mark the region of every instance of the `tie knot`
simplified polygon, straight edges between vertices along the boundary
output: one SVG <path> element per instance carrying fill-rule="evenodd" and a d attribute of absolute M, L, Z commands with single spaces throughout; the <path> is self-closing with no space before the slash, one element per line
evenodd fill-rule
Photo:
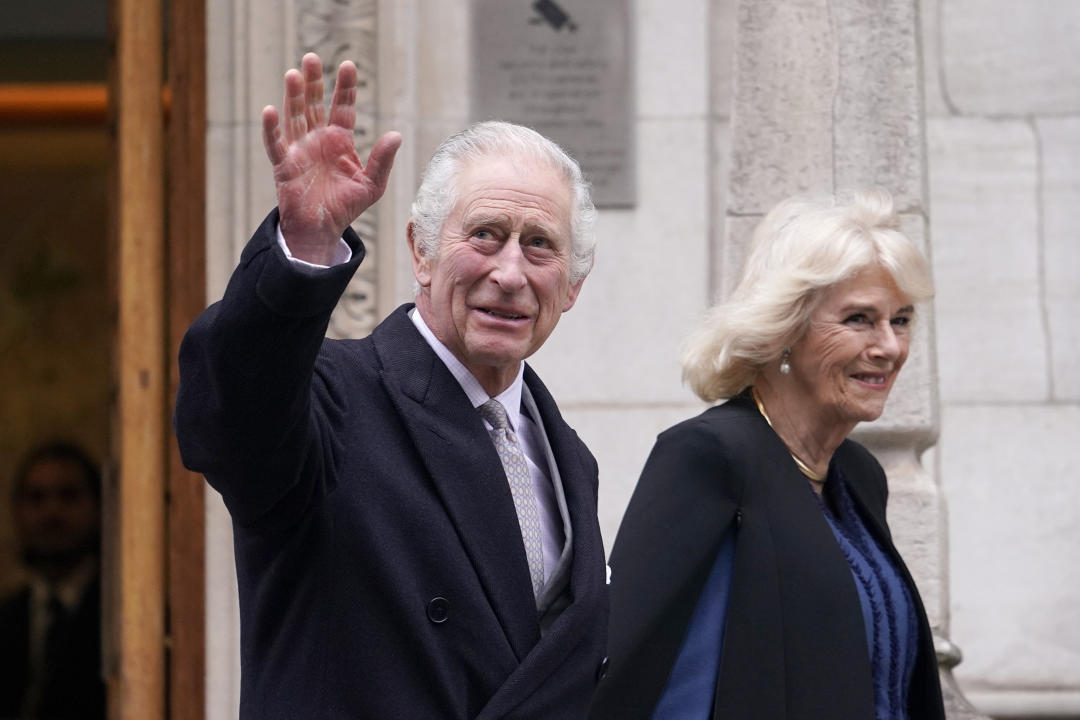
<path fill-rule="evenodd" d="M 509 431 L 509 425 L 506 410 L 498 400 L 492 398 L 487 401 L 478 408 L 482 417 L 497 431 Z"/>

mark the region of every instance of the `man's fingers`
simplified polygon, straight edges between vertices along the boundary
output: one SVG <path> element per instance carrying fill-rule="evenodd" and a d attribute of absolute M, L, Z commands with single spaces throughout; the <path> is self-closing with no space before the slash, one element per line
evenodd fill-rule
<path fill-rule="evenodd" d="M 302 59 L 301 64 L 302 72 L 305 82 L 306 122 L 309 129 L 319 128 L 325 125 L 326 113 L 323 102 L 324 91 L 321 59 L 314 53 L 306 53 Z"/>
<path fill-rule="evenodd" d="M 277 109 L 270 104 L 262 110 L 262 128 L 264 148 L 271 163 L 275 167 L 283 161 L 288 151 L 282 135 Z"/>
<path fill-rule="evenodd" d="M 378 190 L 380 194 L 385 189 L 395 156 L 402 142 L 402 136 L 396 130 L 386 133 L 376 142 L 371 151 L 365 168 L 364 173 Z"/>
<path fill-rule="evenodd" d="M 291 69 L 284 74 L 285 88 L 283 107 L 283 125 L 286 143 L 292 143 L 302 137 L 307 131 L 305 84 L 303 75 L 297 69 Z"/>
<path fill-rule="evenodd" d="M 329 120 L 330 124 L 341 127 L 352 132 L 355 125 L 355 114 L 356 88 L 358 80 L 358 73 L 355 65 L 350 61 L 343 61 L 339 67 L 330 109 Z"/>

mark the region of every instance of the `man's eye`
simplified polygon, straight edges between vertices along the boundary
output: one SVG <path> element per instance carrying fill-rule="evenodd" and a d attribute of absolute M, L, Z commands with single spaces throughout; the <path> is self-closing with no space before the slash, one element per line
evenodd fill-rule
<path fill-rule="evenodd" d="M 473 237 L 480 240 L 488 240 L 494 238 L 491 232 L 485 229 L 481 229 L 473 232 Z"/>
<path fill-rule="evenodd" d="M 551 246 L 550 241 L 546 237 L 538 236 L 529 238 L 526 242 L 527 247 L 540 248 L 547 248 Z"/>

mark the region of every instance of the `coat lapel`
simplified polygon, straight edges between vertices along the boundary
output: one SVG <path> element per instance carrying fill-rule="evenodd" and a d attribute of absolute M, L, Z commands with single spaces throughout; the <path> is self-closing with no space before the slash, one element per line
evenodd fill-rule
<path fill-rule="evenodd" d="M 455 379 L 422 338 L 406 314 L 410 306 L 403 306 L 377 328 L 372 337 L 380 362 L 383 382 L 395 405 L 440 498 L 477 575 L 479 582 L 518 659 L 524 658 L 540 637 L 527 563 L 513 502 L 498 456 L 480 417 Z"/>
<path fill-rule="evenodd" d="M 605 604 L 601 595 L 605 590 L 605 572 L 604 553 L 596 513 L 596 475 L 586 465 L 580 450 L 581 441 L 562 418 L 553 399 L 534 372 L 526 365 L 525 380 L 536 403 L 561 476 L 573 533 L 572 556 L 568 591 L 572 600 L 528 655 L 507 679 L 481 712 L 479 718 L 503 718 L 534 693 L 567 659 L 583 638 L 590 636 L 597 623 L 606 623 Z"/>

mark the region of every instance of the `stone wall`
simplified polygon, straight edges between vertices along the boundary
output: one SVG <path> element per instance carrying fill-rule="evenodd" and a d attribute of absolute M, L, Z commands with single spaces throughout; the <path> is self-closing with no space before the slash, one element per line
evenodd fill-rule
<path fill-rule="evenodd" d="M 936 282 L 942 430 L 937 453 L 938 473 L 948 498 L 952 637 L 966 655 L 956 672 L 970 699 L 990 713 L 1014 716 L 1038 713 L 1080 716 L 1080 573 L 1072 556 L 1080 545 L 1080 488 L 1072 478 L 1080 459 L 1080 157 L 1080 69 L 1074 61 L 1080 35 L 1080 4 L 1067 0 L 1015 3 L 1004 0 L 924 0 L 923 17 L 931 224 Z"/>

